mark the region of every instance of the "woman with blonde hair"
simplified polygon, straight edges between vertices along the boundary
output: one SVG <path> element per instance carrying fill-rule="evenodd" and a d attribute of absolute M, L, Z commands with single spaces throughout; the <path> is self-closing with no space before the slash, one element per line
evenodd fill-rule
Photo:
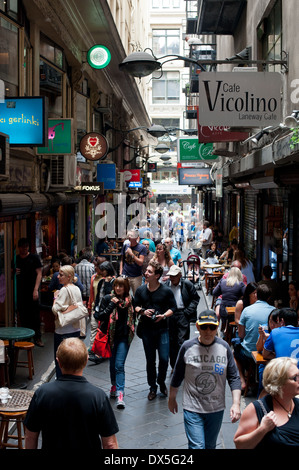
<path fill-rule="evenodd" d="M 249 404 L 244 411 L 241 418 L 238 429 L 234 437 L 234 442 L 237 449 L 273 449 L 299 446 L 299 399 L 295 396 L 299 394 L 299 371 L 297 365 L 297 360 L 289 357 L 281 357 L 273 359 L 266 365 L 263 376 L 263 384 L 264 388 L 267 393 L 264 397 Z"/>
<path fill-rule="evenodd" d="M 237 302 L 244 294 L 246 286 L 243 282 L 243 278 L 240 269 L 236 267 L 232 267 L 229 272 L 228 276 L 224 279 L 222 279 L 214 289 L 212 295 L 216 297 L 222 296 L 221 303 L 216 308 L 216 313 L 219 320 L 221 319 L 221 330 L 224 331 L 226 326 L 227 316 L 226 307 L 231 306 L 235 306 Z"/>
<path fill-rule="evenodd" d="M 52 311 L 57 319 L 57 312 L 66 313 L 72 310 L 72 305 L 82 302 L 82 297 L 80 289 L 73 284 L 76 280 L 74 268 L 70 265 L 60 266 L 58 278 L 63 287 L 55 292 L 54 297 L 54 301 Z M 56 377 L 61 376 L 61 371 L 58 363 L 56 360 L 56 352 L 60 344 L 65 338 L 74 337 L 80 337 L 80 332 L 81 330 L 79 321 L 73 324 L 69 324 L 62 327 L 55 321 L 54 344 L 54 354 L 56 370 Z"/>

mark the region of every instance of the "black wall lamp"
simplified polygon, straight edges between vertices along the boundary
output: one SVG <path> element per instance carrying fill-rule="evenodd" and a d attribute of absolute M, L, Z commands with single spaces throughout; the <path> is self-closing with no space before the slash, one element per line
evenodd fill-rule
<path fill-rule="evenodd" d="M 282 65 L 287 73 L 288 69 L 288 55 L 284 50 L 282 53 L 286 59 L 276 60 L 256 60 L 247 58 L 247 54 L 250 48 L 245 48 L 244 50 L 232 57 L 221 60 L 207 59 L 198 59 L 176 55 L 166 55 L 159 58 L 155 57 L 151 49 L 148 48 L 143 51 L 135 52 L 128 55 L 119 65 L 119 69 L 137 78 L 141 78 L 149 75 L 158 70 L 161 70 L 163 65 L 167 62 L 175 60 L 182 60 L 187 63 L 195 64 L 205 72 L 205 65 L 217 65 L 230 64 L 238 66 L 242 60 L 242 64 L 251 65 Z M 159 61 L 165 58 L 168 58 L 163 63 Z M 150 50 L 151 54 L 146 52 L 146 50 Z"/>
<path fill-rule="evenodd" d="M 163 126 L 155 124 L 149 127 L 144 126 L 140 126 L 135 128 L 129 129 L 117 129 L 106 123 L 104 127 L 104 130 L 105 134 L 110 130 L 114 130 L 114 131 L 126 134 L 137 130 L 144 130 L 151 135 L 156 138 L 161 137 L 165 134 L 167 133 L 167 131 Z"/>

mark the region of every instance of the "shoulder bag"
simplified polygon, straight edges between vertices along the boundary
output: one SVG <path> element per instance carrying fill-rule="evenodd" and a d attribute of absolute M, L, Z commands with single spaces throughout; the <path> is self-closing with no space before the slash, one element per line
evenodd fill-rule
<path fill-rule="evenodd" d="M 67 286 L 66 287 L 68 292 L 71 300 L 71 304 L 68 308 L 68 312 L 66 313 L 61 312 L 57 312 L 57 327 L 63 327 L 67 325 L 72 324 L 75 328 L 78 327 L 79 329 L 79 321 L 88 316 L 88 309 L 84 306 L 82 301 L 76 302 L 73 296 L 72 290 Z"/>
<path fill-rule="evenodd" d="M 110 358 L 112 354 L 111 352 L 111 348 L 109 340 L 110 320 L 110 316 L 107 329 L 107 333 L 103 333 L 100 329 L 100 328 L 97 329 L 97 333 L 95 337 L 94 342 L 92 346 L 91 351 L 98 356 L 102 358 Z"/>

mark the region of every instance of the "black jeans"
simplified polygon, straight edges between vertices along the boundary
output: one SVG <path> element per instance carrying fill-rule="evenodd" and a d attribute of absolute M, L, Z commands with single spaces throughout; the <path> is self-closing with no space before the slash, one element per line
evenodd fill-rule
<path fill-rule="evenodd" d="M 157 390 L 157 384 L 163 384 L 166 379 L 169 357 L 169 336 L 168 329 L 163 328 L 157 329 L 147 329 L 145 328 L 142 335 L 142 338 L 146 359 L 147 376 L 148 384 L 152 390 Z M 158 376 L 156 369 L 156 351 L 158 351 L 159 359 L 158 372 Z"/>
<path fill-rule="evenodd" d="M 170 359 L 170 364 L 173 369 L 174 367 L 178 353 L 184 341 L 188 340 L 190 336 L 190 332 L 189 321 L 186 317 L 183 310 L 177 310 L 169 319 L 169 339 L 170 353 L 169 351 Z"/>

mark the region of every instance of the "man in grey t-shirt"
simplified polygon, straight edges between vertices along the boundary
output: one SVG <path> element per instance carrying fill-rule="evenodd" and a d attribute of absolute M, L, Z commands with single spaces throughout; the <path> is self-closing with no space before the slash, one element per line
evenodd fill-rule
<path fill-rule="evenodd" d="M 168 406 L 171 413 L 176 413 L 178 409 L 176 397 L 180 385 L 184 379 L 183 396 L 184 423 L 190 449 L 215 449 L 218 435 L 221 427 L 225 405 L 225 388 L 227 380 L 231 389 L 233 402 L 230 411 L 231 422 L 236 422 L 240 417 L 241 384 L 237 368 L 235 364 L 232 352 L 228 344 L 223 340 L 217 337 L 218 320 L 214 310 L 205 310 L 200 315 L 196 324 L 200 336 L 184 342 L 180 350 L 171 381 Z"/>

